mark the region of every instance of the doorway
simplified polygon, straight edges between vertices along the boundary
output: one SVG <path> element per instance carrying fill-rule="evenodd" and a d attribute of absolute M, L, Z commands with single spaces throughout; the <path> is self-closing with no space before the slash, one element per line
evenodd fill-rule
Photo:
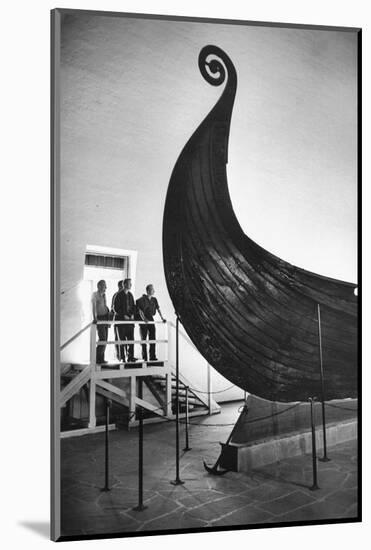
<path fill-rule="evenodd" d="M 137 252 L 119 249 L 96 247 L 88 245 L 86 251 L 84 261 L 83 277 L 80 287 L 80 296 L 82 308 L 83 319 L 83 323 L 86 324 L 90 322 L 92 318 L 92 312 L 91 299 L 93 292 L 97 290 L 97 283 L 101 280 L 105 280 L 107 285 L 106 296 L 106 302 L 109 309 L 111 310 L 113 296 L 118 291 L 118 282 L 126 278 L 131 278 L 134 288 L 135 280 L 135 273 Z M 116 360 L 115 346 L 109 345 L 106 349 L 105 357 L 107 361 L 112 362 Z M 108 340 L 115 340 L 114 327 L 112 325 L 109 329 Z"/>

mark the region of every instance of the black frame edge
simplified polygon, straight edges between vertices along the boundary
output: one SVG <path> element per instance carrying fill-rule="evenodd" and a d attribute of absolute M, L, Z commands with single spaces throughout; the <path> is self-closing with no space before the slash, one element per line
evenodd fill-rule
<path fill-rule="evenodd" d="M 50 474 L 51 478 L 50 493 L 51 508 L 50 513 L 50 539 L 54 541 L 60 540 L 60 454 L 59 431 L 59 409 L 58 405 L 59 378 L 56 374 L 59 363 L 57 351 L 59 347 L 59 325 L 58 316 L 60 311 L 57 291 L 59 282 L 59 249 L 58 245 L 59 229 L 58 199 L 59 181 L 59 82 L 58 78 L 59 72 L 60 38 L 60 10 L 56 9 L 50 11 L 51 24 L 50 31 L 50 261 L 50 317 L 51 321 L 50 332 L 51 345 L 50 350 L 50 397 L 51 407 L 50 440 Z"/>
<path fill-rule="evenodd" d="M 110 17 L 121 17 L 143 19 L 177 21 L 200 23 L 213 23 L 220 24 L 243 25 L 271 27 L 316 30 L 340 31 L 347 32 L 353 32 L 361 30 L 359 27 L 348 27 L 323 25 L 277 22 L 258 21 L 234 19 L 215 18 L 192 16 L 183 16 L 167 14 L 162 15 L 150 13 L 122 12 L 98 10 L 63 8 L 55 8 L 61 14 L 76 14 L 81 13 Z"/>

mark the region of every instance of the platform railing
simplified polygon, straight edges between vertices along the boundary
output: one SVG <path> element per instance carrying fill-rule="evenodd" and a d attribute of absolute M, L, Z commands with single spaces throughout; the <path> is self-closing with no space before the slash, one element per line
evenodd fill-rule
<path fill-rule="evenodd" d="M 60 346 L 60 351 L 64 350 L 67 347 L 86 331 L 91 327 L 92 323 L 92 321 L 91 321 L 77 332 L 70 338 Z"/>
<path fill-rule="evenodd" d="M 117 392 L 117 388 L 110 385 L 109 379 L 127 375 L 130 379 L 129 404 L 129 409 L 130 417 L 134 418 L 136 407 L 138 404 L 147 409 L 157 409 L 150 404 L 142 400 L 137 394 L 137 380 L 142 376 L 161 369 L 166 379 L 166 406 L 164 405 L 164 415 L 168 416 L 171 415 L 171 369 L 167 366 L 168 360 L 168 345 L 169 341 L 168 328 L 168 323 L 164 321 L 121 320 L 112 320 L 98 320 L 92 323 L 90 329 L 90 367 L 91 371 L 90 386 L 89 413 L 89 428 L 95 428 L 96 424 L 95 408 L 96 404 L 96 386 L 99 385 Z M 102 364 L 97 363 L 96 359 L 97 347 L 102 345 L 106 346 L 111 345 L 117 346 L 124 345 L 135 345 L 150 344 L 152 343 L 165 345 L 165 358 L 160 357 L 159 361 L 150 361 L 140 360 L 136 363 L 130 362 L 117 361 L 125 370 L 120 368 L 120 371 L 114 371 L 110 369 L 110 365 L 104 365 L 105 369 L 101 371 Z M 163 325 L 165 330 L 165 337 L 152 340 L 148 339 L 145 340 L 141 339 L 125 340 L 117 339 L 97 340 L 97 326 L 117 327 L 119 325 L 151 325 Z M 147 363 L 151 363 L 151 367 L 147 367 Z M 165 364 L 165 368 L 160 366 Z"/>
<path fill-rule="evenodd" d="M 92 320 L 61 345 L 60 352 L 74 342 L 90 328 L 90 355 L 88 364 L 60 393 L 59 399 L 61 406 L 77 392 L 83 384 L 89 383 L 89 429 L 96 428 L 96 393 L 97 387 L 114 392 L 124 399 L 128 398 L 128 404 L 131 418 L 133 419 L 137 404 L 141 401 L 141 405 L 150 410 L 156 408 L 137 397 L 137 380 L 143 376 L 162 373 L 166 381 L 166 393 L 164 409 L 164 415 L 171 416 L 171 368 L 169 364 L 169 353 L 168 349 L 169 343 L 168 325 L 166 321 L 120 320 Z M 104 365 L 109 368 L 103 370 L 96 360 L 97 349 L 98 345 L 139 345 L 151 343 L 165 345 L 165 357 L 162 353 L 157 361 L 144 361 L 140 360 L 136 363 L 130 362 L 115 361 L 115 363 Z M 126 325 L 163 325 L 165 332 L 164 338 L 149 339 L 117 340 L 97 340 L 97 326 L 102 325 L 109 326 Z M 111 379 L 125 377 L 130 379 L 130 390 L 128 395 L 121 389 L 111 384 Z M 120 363 L 120 371 L 112 370 L 117 363 Z"/>
<path fill-rule="evenodd" d="M 129 426 L 136 424 L 135 415 L 136 407 L 141 407 L 166 418 L 172 418 L 172 378 L 174 369 L 171 364 L 171 357 L 170 348 L 173 341 L 172 328 L 177 329 L 172 322 L 162 321 L 123 320 L 102 320 L 92 321 L 81 329 L 61 346 L 61 351 L 73 342 L 90 328 L 90 349 L 88 363 L 77 377 L 72 380 L 62 391 L 60 397 L 61 406 L 84 384 L 88 382 L 89 392 L 89 415 L 88 432 L 96 428 L 96 392 L 110 392 L 110 398 L 118 397 L 129 408 Z M 150 344 L 152 343 L 165 346 L 165 354 L 158 354 L 159 360 L 155 361 L 150 360 L 146 361 L 140 359 L 135 362 L 124 362 L 119 360 L 105 364 L 97 363 L 97 348 L 101 345 L 109 346 Z M 137 338 L 130 340 L 113 339 L 97 340 L 99 326 L 138 325 L 164 325 L 164 336 L 153 340 Z M 161 407 L 155 406 L 138 396 L 138 384 L 144 377 L 161 375 L 165 381 L 165 396 Z M 125 378 L 129 380 L 129 388 L 125 389 L 120 388 L 114 384 L 114 379 Z M 204 395 L 200 394 L 194 389 L 195 394 L 201 402 L 208 406 L 210 413 L 211 407 Z M 178 330 L 178 334 L 184 337 L 187 344 L 191 343 L 186 335 Z M 182 383 L 190 385 L 182 373 Z M 213 412 L 217 412 L 215 408 L 219 406 L 215 403 Z M 210 390 L 210 381 L 208 386 Z"/>
<path fill-rule="evenodd" d="M 96 362 L 96 352 L 97 346 L 108 345 L 113 345 L 117 346 L 122 345 L 134 345 L 138 344 L 143 345 L 156 344 L 166 344 L 165 349 L 165 357 L 157 362 L 168 361 L 169 357 L 168 350 L 169 337 L 168 330 L 168 325 L 167 321 L 148 321 L 146 322 L 142 320 L 98 320 L 91 324 L 90 333 L 90 365 L 95 366 L 100 364 Z M 137 325 L 141 326 L 154 325 L 162 325 L 165 329 L 165 338 L 157 338 L 153 340 L 147 339 L 121 340 L 117 339 L 113 340 L 97 340 L 97 325 L 112 327 L 110 326 L 127 325 Z M 154 363 L 150 360 L 143 363 L 149 362 Z"/>

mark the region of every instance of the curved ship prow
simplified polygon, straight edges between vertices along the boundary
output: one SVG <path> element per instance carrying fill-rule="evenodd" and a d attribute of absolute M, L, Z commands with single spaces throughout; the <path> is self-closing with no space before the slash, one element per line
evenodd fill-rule
<path fill-rule="evenodd" d="M 296 267 L 266 251 L 244 234 L 234 213 L 228 189 L 226 166 L 228 159 L 228 138 L 237 83 L 237 73 L 230 58 L 217 46 L 205 46 L 198 55 L 200 72 L 207 82 L 213 85 L 225 84 L 221 97 L 188 141 L 176 162 L 169 184 L 163 219 L 163 251 L 166 282 L 175 310 L 189 336 L 199 351 L 212 366 L 233 383 L 248 392 L 271 401 L 302 401 L 320 393 L 319 344 L 319 311 L 327 399 L 338 399 L 357 396 L 357 299 L 353 292 L 356 285 L 324 277 Z"/>

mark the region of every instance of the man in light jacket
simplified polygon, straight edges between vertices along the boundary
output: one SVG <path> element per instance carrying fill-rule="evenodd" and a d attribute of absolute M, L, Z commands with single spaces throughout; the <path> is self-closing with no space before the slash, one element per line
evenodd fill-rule
<path fill-rule="evenodd" d="M 92 296 L 92 304 L 93 322 L 109 320 L 109 309 L 106 303 L 106 292 L 107 286 L 105 280 L 100 280 L 97 284 L 97 291 L 94 292 Z M 98 324 L 97 327 L 98 341 L 107 341 L 108 337 L 108 331 L 109 325 L 104 325 Z M 107 363 L 104 358 L 106 343 L 101 345 L 97 345 L 96 356 L 96 362 L 99 364 L 103 364 Z"/>

